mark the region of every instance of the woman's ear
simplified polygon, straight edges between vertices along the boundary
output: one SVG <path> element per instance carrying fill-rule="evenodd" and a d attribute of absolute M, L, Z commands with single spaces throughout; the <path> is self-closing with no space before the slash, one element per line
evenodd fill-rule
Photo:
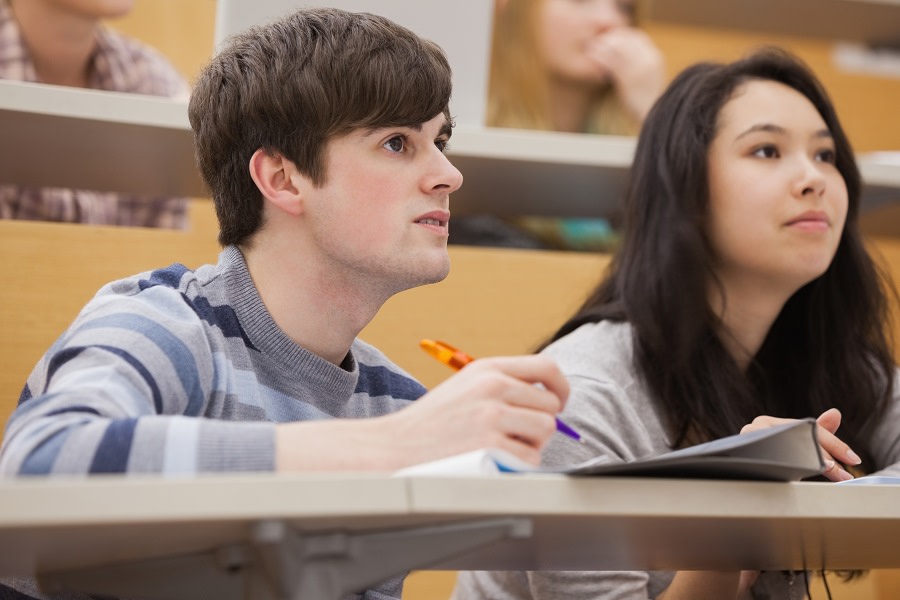
<path fill-rule="evenodd" d="M 266 200 L 285 212 L 295 216 L 301 214 L 303 206 L 301 190 L 295 183 L 295 176 L 303 177 L 297 170 L 293 163 L 278 152 L 270 151 L 261 148 L 256 150 L 251 157 L 249 164 L 250 176 Z"/>

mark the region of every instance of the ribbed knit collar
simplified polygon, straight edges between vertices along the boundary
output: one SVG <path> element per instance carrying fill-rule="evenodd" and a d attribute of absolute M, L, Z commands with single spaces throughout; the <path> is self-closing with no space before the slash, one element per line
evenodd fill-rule
<path fill-rule="evenodd" d="M 228 246 L 221 252 L 216 269 L 223 278 L 227 300 L 234 310 L 243 329 L 254 346 L 269 359 L 276 361 L 291 372 L 303 374 L 302 378 L 306 383 L 327 390 L 331 393 L 342 389 L 349 396 L 356 387 L 359 376 L 359 367 L 351 350 L 342 368 L 333 364 L 295 343 L 278 326 L 266 308 L 249 272 L 245 259 L 237 246 Z"/>

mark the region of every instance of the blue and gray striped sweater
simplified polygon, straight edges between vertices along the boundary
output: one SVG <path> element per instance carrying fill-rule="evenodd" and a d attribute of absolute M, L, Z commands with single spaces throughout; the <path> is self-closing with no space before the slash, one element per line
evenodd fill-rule
<path fill-rule="evenodd" d="M 186 475 L 203 472 L 262 471 L 274 469 L 274 424 L 298 420 L 370 417 L 393 412 L 423 394 L 424 388 L 370 345 L 356 339 L 342 369 L 295 344 L 277 326 L 262 303 L 239 250 L 231 246 L 222 252 L 218 263 L 190 271 L 181 264 L 114 282 L 103 287 L 32 371 L 6 430 L 0 463 L 3 475 L 26 475 L 106 473 L 152 473 Z"/>
<path fill-rule="evenodd" d="M 266 471 L 274 470 L 274 424 L 299 420 L 374 417 L 398 410 L 423 394 L 425 389 L 373 347 L 357 339 L 340 368 L 294 344 L 277 326 L 262 303 L 239 250 L 231 246 L 222 252 L 217 265 L 206 265 L 192 272 L 180 264 L 114 282 L 103 287 L 40 361 L 28 379 L 15 412 L 9 420 L 0 457 L 0 472 L 5 475 L 28 475 L 118 473 L 156 473 L 164 475 L 187 475 L 205 472 Z M 43 598 L 32 579 L 0 579 L 0 598 Z M 383 600 L 400 598 L 401 577 L 350 597 Z M 66 594 L 52 598 L 85 599 L 85 594 Z"/>

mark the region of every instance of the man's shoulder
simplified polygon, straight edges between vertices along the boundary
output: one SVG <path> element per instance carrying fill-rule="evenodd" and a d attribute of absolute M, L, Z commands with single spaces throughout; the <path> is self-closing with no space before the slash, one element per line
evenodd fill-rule
<path fill-rule="evenodd" d="M 157 321 L 184 320 L 185 315 L 203 316 L 224 303 L 224 294 L 216 292 L 216 286 L 207 285 L 211 282 L 206 266 L 194 271 L 181 264 L 176 263 L 165 267 L 140 273 L 111 282 L 102 287 L 82 310 L 81 317 L 88 318 L 110 314 L 132 314 L 136 317 L 146 317 Z"/>
<path fill-rule="evenodd" d="M 169 291 L 179 294 L 189 293 L 190 290 L 196 290 L 198 286 L 202 284 L 202 271 L 195 271 L 179 263 L 174 263 L 168 266 L 131 275 L 108 283 L 98 292 L 98 296 L 108 295 L 131 296 L 150 290 L 159 291 Z"/>

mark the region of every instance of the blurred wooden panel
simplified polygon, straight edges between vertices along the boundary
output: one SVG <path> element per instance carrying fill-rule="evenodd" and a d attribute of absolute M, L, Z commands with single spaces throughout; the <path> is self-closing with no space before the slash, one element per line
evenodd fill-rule
<path fill-rule="evenodd" d="M 900 123 L 897 119 L 897 108 L 900 104 L 900 79 L 845 72 L 837 68 L 832 61 L 833 44 L 826 41 L 782 35 L 752 33 L 741 31 L 717 29 L 650 22 L 643 26 L 665 53 L 669 75 L 673 76 L 688 65 L 704 60 L 730 61 L 740 57 L 756 47 L 768 44 L 779 45 L 799 55 L 816 73 L 832 97 L 842 122 L 857 152 L 900 149 Z"/>
<path fill-rule="evenodd" d="M 402 600 L 448 600 L 453 590 L 456 579 L 456 571 L 414 571 L 406 579 L 402 596 Z"/>
<path fill-rule="evenodd" d="M 215 12 L 216 4 L 215 0 L 137 0 L 131 14 L 109 22 L 109 26 L 149 44 L 164 54 L 175 65 L 188 81 L 192 82 L 202 67 L 211 57 L 213 50 Z"/>
<path fill-rule="evenodd" d="M 554 332 L 579 305 L 604 271 L 609 257 L 597 254 L 457 246 L 450 246 L 451 274 L 442 282 L 405 291 L 391 298 L 359 337 L 376 346 L 430 388 L 451 374 L 451 370 L 434 360 L 419 348 L 419 339 L 427 338 L 444 340 L 475 356 L 503 355 L 529 353 Z"/>
<path fill-rule="evenodd" d="M 191 268 L 217 260 L 219 248 L 214 234 L 206 224 L 195 230 L 179 231 L 146 228 L 102 227 L 74 224 L 0 220 L 0 279 L 5 283 L 0 289 L 0 358 L 4 367 L 0 372 L 0 424 L 4 424 L 16 404 L 26 378 L 39 359 L 101 286 L 115 279 L 180 262 Z"/>

